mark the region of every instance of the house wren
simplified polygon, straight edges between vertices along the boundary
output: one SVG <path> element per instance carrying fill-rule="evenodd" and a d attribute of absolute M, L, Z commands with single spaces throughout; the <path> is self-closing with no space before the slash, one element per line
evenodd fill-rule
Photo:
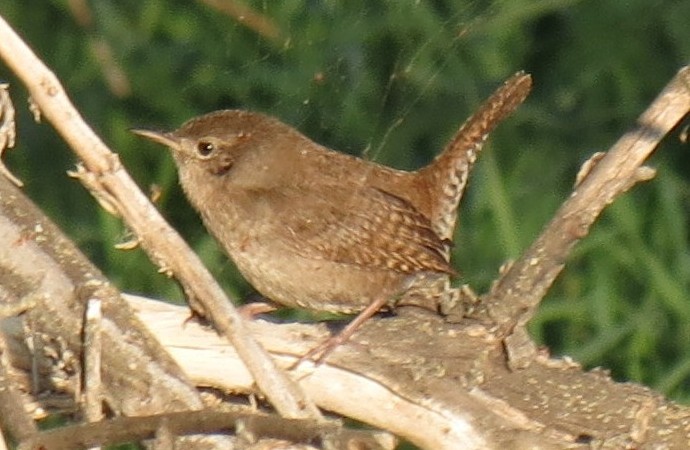
<path fill-rule="evenodd" d="M 531 87 L 531 76 L 519 72 L 503 84 L 460 129 L 449 145 L 430 165 L 413 172 L 397 170 L 359 158 L 336 152 L 315 143 L 291 127 L 273 118 L 257 113 L 235 110 L 216 111 L 190 120 L 173 132 L 138 130 L 133 132 L 170 147 L 178 168 L 181 185 L 192 205 L 199 211 L 206 226 L 220 243 L 246 279 L 264 296 L 286 306 L 350 314 L 365 311 L 368 316 L 385 307 L 393 307 L 402 294 L 448 279 L 454 272 L 449 263 L 449 253 L 458 204 L 477 153 L 490 131 L 524 101 Z"/>

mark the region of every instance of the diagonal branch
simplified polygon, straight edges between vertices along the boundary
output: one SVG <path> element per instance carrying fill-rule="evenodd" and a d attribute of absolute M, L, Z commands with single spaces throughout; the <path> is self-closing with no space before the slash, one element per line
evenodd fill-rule
<path fill-rule="evenodd" d="M 81 174 L 80 179 L 97 192 L 101 200 L 105 198 L 114 209 L 137 235 L 143 247 L 155 262 L 165 267 L 182 282 L 188 295 L 202 304 L 214 326 L 237 348 L 259 387 L 281 414 L 289 418 L 321 417 L 319 411 L 295 383 L 279 370 L 263 348 L 251 337 L 237 311 L 195 254 L 182 239 L 164 220 L 120 164 L 118 159 L 85 122 L 70 100 L 57 78 L 0 16 L 0 56 L 27 87 L 34 101 L 59 133 L 81 159 L 87 172 Z"/>
<path fill-rule="evenodd" d="M 624 135 L 602 158 L 598 155 L 587 163 L 578 179 L 578 184 L 568 200 L 564 203 L 536 241 L 501 277 L 483 300 L 483 312 L 506 334 L 517 324 L 525 324 L 532 316 L 536 308 L 555 279 L 564 267 L 567 256 L 575 244 L 586 235 L 604 208 L 637 183 L 653 177 L 653 170 L 642 166 L 643 162 L 649 157 L 661 140 L 690 110 L 690 67 L 686 66 L 680 70 L 648 108 L 639 118 L 635 127 Z"/>

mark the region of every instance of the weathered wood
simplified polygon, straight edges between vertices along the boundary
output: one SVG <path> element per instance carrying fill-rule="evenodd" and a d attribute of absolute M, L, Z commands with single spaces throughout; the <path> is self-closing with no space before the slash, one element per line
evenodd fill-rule
<path fill-rule="evenodd" d="M 20 369 L 37 371 L 44 376 L 34 378 L 40 382 L 24 386 L 26 392 L 42 392 L 51 390 L 77 396 L 76 403 L 80 402 L 82 338 L 85 305 L 89 298 L 98 298 L 103 303 L 102 337 L 104 349 L 101 368 L 103 395 L 111 410 L 124 415 L 145 415 L 163 412 L 201 409 L 204 405 L 194 386 L 158 342 L 134 315 L 119 293 L 70 241 L 7 179 L 0 177 L 0 302 L 4 310 L 21 315 L 23 323 L 19 324 L 8 319 L 3 320 L 2 331 L 6 334 L 8 359 Z M 28 352 L 28 344 L 42 351 Z M 208 442 L 196 448 L 214 448 Z"/>

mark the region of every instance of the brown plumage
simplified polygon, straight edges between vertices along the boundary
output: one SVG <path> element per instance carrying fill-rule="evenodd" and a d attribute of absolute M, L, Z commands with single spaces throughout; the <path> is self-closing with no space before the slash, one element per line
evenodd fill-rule
<path fill-rule="evenodd" d="M 463 126 L 449 145 L 430 165 L 414 172 L 401 171 L 330 150 L 313 142 L 289 126 L 262 114 L 235 110 L 218 111 L 190 120 L 177 130 L 169 133 L 138 130 L 139 134 L 170 147 L 179 170 L 181 185 L 192 204 L 200 213 L 206 226 L 221 244 L 245 277 L 263 295 L 278 303 L 324 311 L 354 313 L 383 298 L 392 301 L 404 292 L 448 278 L 454 272 L 448 261 L 457 207 L 477 152 L 491 130 L 524 100 L 531 86 L 531 77 L 520 72 L 499 88 Z"/>

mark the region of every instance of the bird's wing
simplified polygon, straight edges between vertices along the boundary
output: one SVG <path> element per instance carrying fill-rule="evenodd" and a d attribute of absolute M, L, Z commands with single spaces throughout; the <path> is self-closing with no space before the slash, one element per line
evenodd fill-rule
<path fill-rule="evenodd" d="M 441 239 L 432 229 L 429 219 L 419 212 L 409 201 L 388 192 L 371 187 L 348 188 L 334 185 L 311 186 L 307 189 L 298 187 L 282 187 L 279 193 L 270 196 L 271 209 L 282 216 L 274 232 L 283 234 L 285 241 L 292 243 L 294 251 L 308 258 L 324 259 L 371 268 L 388 269 L 404 273 L 427 271 L 455 274 L 444 255 L 450 243 Z"/>

